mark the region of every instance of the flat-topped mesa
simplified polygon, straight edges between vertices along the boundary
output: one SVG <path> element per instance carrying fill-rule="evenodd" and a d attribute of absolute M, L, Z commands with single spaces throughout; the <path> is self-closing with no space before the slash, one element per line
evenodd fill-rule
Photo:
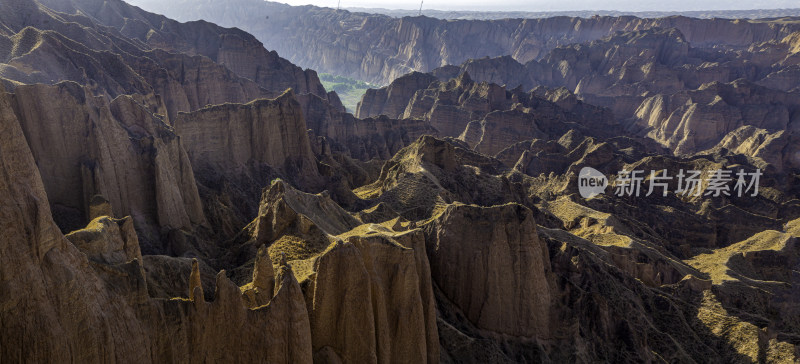
<path fill-rule="evenodd" d="M 233 172 L 250 170 L 252 174 L 257 170 L 273 168 L 302 186 L 316 187 L 321 181 L 315 158 L 310 145 L 306 124 L 301 107 L 296 98 L 293 91 L 289 89 L 276 99 L 259 99 L 246 104 L 227 104 L 212 106 L 189 113 L 180 113 L 175 122 L 175 129 L 195 166 L 227 173 L 233 177 Z"/>

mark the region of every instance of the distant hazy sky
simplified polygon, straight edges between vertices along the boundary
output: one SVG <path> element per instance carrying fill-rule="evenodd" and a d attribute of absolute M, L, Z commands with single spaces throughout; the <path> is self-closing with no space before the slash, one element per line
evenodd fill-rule
<path fill-rule="evenodd" d="M 796 0 L 628 0 L 610 0 L 602 1 L 580 0 L 512 0 L 499 1 L 485 0 L 424 0 L 423 9 L 457 10 L 506 11 L 553 11 L 576 10 L 610 10 L 633 11 L 683 11 L 706 10 L 729 10 L 795 8 L 800 7 L 800 1 Z M 418 9 L 420 5 L 420 0 L 389 0 L 379 1 L 357 0 L 341 0 L 341 7 L 364 7 L 398 9 Z M 275 0 L 278 2 L 287 3 L 291 5 L 305 5 L 309 4 L 336 8 L 338 0 Z"/>

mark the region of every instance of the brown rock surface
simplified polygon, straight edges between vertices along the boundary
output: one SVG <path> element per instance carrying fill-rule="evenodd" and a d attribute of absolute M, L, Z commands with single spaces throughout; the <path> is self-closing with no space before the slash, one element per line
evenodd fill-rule
<path fill-rule="evenodd" d="M 680 16 L 646 19 L 629 16 L 595 16 L 587 18 L 561 16 L 536 19 L 465 20 L 437 19 L 424 16 L 396 17 L 315 7 L 292 7 L 277 3 L 250 1 L 192 4 L 186 0 L 168 4 L 151 4 L 152 8 L 183 19 L 205 18 L 228 26 L 237 26 L 250 32 L 293 62 L 302 66 L 384 85 L 411 71 L 428 72 L 444 65 L 457 65 L 471 59 L 509 55 L 522 64 L 543 58 L 554 48 L 568 44 L 578 44 L 603 38 L 617 32 L 677 28 L 694 47 L 710 47 L 722 45 L 744 48 L 753 43 L 777 41 L 798 30 L 798 25 L 791 21 L 772 21 L 729 19 L 699 19 Z"/>
<path fill-rule="evenodd" d="M 796 94 L 772 90 L 743 81 L 738 81 L 728 84 L 713 83 L 704 85 L 697 90 L 680 92 L 670 95 L 655 95 L 644 100 L 636 112 L 635 122 L 647 128 L 647 135 L 678 154 L 691 154 L 713 147 L 727 134 L 744 125 L 749 125 L 772 132 L 781 130 L 794 131 L 800 126 L 796 120 L 796 112 L 800 100 Z"/>
<path fill-rule="evenodd" d="M 308 128 L 318 137 L 324 138 L 323 144 L 328 144 L 324 147 L 320 146 L 315 151 L 318 155 L 329 154 L 323 149 L 330 149 L 332 153 L 343 153 L 352 158 L 365 161 L 373 159 L 387 159 L 403 147 L 411 143 L 422 135 L 436 132 L 427 122 L 419 120 L 402 120 L 376 115 L 357 117 L 345 112 L 326 100 L 315 95 L 299 95 L 298 100 L 302 106 Z"/>
<path fill-rule="evenodd" d="M 13 117 L 21 125 L 38 165 L 50 203 L 74 217 L 62 221 L 62 229 L 70 230 L 79 227 L 70 225 L 68 221 L 86 221 L 90 214 L 89 205 L 93 196 L 100 194 L 109 200 L 115 216 L 132 216 L 140 229 L 150 226 L 191 229 L 195 224 L 205 224 L 205 219 L 195 183 L 191 164 L 172 129 L 130 97 L 122 96 L 109 103 L 104 98 L 92 96 L 86 89 L 74 83 L 68 82 L 52 86 L 42 85 L 18 86 L 14 94 L 4 94 L 10 105 L 8 110 L 14 110 Z M 148 244 L 147 249 L 158 249 Z M 155 237 L 147 236 L 149 242 Z"/>
<path fill-rule="evenodd" d="M 550 321 L 551 302 L 549 257 L 545 246 L 539 240 L 531 211 L 523 206 L 510 204 L 488 208 L 465 205 L 449 205 L 425 227 L 433 280 L 446 297 L 461 310 L 468 319 L 479 328 L 498 334 L 532 338 L 548 338 L 551 332 Z"/>
<path fill-rule="evenodd" d="M 507 169 L 500 162 L 469 150 L 464 144 L 454 144 L 454 140 L 446 141 L 427 136 L 423 136 L 414 143 L 403 149 L 390 160 L 385 163 L 378 178 L 374 183 L 360 187 L 354 191 L 359 197 L 375 204 L 383 204 L 385 208 L 396 212 L 406 220 L 415 221 L 428 219 L 443 204 L 459 201 L 487 206 L 506 203 L 517 199 L 526 200 L 520 186 L 509 181 L 502 173 Z"/>
<path fill-rule="evenodd" d="M 302 192 L 291 187 L 281 180 L 277 180 L 264 190 L 260 204 L 258 217 L 245 228 L 246 236 L 248 240 L 244 246 L 252 250 L 253 245 L 267 244 L 271 255 L 274 262 L 282 254 L 286 254 L 290 260 L 301 259 L 306 259 L 324 250 L 330 243 L 329 236 L 339 234 L 360 225 L 359 221 L 326 196 L 319 194 L 315 195 Z"/>
<path fill-rule="evenodd" d="M 800 145 L 795 132 L 782 130 L 771 133 L 765 129 L 757 128 L 751 125 L 746 125 L 728 133 L 710 152 L 721 152 L 723 148 L 731 153 L 745 155 L 756 159 L 755 164 L 764 169 L 771 166 L 780 171 L 787 169 L 795 169 L 800 168 Z"/>
<path fill-rule="evenodd" d="M 162 49 L 166 51 L 200 55 L 207 57 L 218 64 L 223 65 L 239 76 L 250 80 L 271 92 L 281 92 L 289 87 L 300 93 L 313 93 L 324 97 L 326 93 L 314 71 L 302 69 L 279 57 L 276 52 L 267 51 L 259 41 L 249 34 L 238 29 L 225 28 L 203 21 L 180 23 L 160 15 L 150 13 L 118 0 L 107 2 L 83 1 L 59 1 L 41 0 L 42 4 L 70 16 L 88 16 L 84 23 L 91 21 L 113 28 L 123 35 L 149 47 Z"/>
<path fill-rule="evenodd" d="M 346 240 L 334 243 L 328 249 L 313 260 L 314 277 L 310 283 L 312 288 L 307 294 L 307 299 L 314 303 L 310 306 L 315 350 L 331 350 L 345 362 L 391 362 L 395 361 L 428 362 L 438 362 L 439 355 L 438 336 L 435 324 L 435 311 L 427 258 L 424 251 L 424 236 L 420 230 L 403 233 L 394 233 L 379 225 L 364 225 L 341 236 Z"/>
<path fill-rule="evenodd" d="M 437 80 L 434 76 L 424 73 L 416 72 L 412 72 L 397 78 L 388 87 L 379 89 L 369 89 L 359 103 L 355 115 L 360 118 L 365 118 L 380 115 L 386 115 L 392 118 L 400 118 L 404 113 L 406 109 L 408 101 L 414 94 L 418 90 L 427 88 L 433 82 Z"/>
<path fill-rule="evenodd" d="M 203 56 L 168 52 L 160 49 L 153 49 L 141 43 L 131 43 L 130 39 L 101 27 L 80 16 L 72 17 L 54 12 L 31 1 L 35 13 L 27 15 L 38 20 L 21 24 L 9 23 L 13 33 L 7 39 L 9 48 L 16 51 L 3 60 L 2 75 L 15 82 L 52 84 L 67 80 L 74 81 L 87 86 L 93 94 L 114 97 L 126 94 L 144 95 L 143 99 L 152 112 L 161 114 L 170 121 L 178 111 L 191 111 L 206 105 L 230 101 L 245 102 L 257 97 L 282 91 L 275 89 L 264 90 L 254 82 L 238 76 L 224 67 Z M 79 26 L 73 21 L 79 21 L 87 26 Z"/>
<path fill-rule="evenodd" d="M 268 252 L 266 246 L 262 245 L 258 250 L 255 258 L 251 284 L 241 287 L 242 294 L 247 306 L 251 308 L 255 308 L 265 305 L 273 298 L 275 287 L 275 272 Z"/>
<path fill-rule="evenodd" d="M 697 362 L 796 362 L 800 329 L 797 282 L 800 217 L 795 69 L 798 64 L 796 19 L 748 21 L 608 17 L 448 22 L 422 17 L 400 19 L 261 3 L 276 12 L 258 16 L 263 28 L 306 26 L 291 36 L 293 50 L 329 66 L 347 59 L 345 68 L 387 79 L 414 69 L 435 71 L 411 74 L 367 95 L 360 110 L 370 117 L 357 118 L 345 112 L 337 95 L 320 89 L 314 71 L 304 71 L 267 51 L 250 34 L 200 21 L 181 24 L 116 1 L 52 0 L 7 0 L 0 9 L 0 362 Z M 697 197 L 677 194 L 678 181 L 670 179 L 667 192 L 628 197 L 611 192 L 622 185 L 619 170 L 698 170 L 704 180 L 719 168 L 763 172 L 757 194 L 712 196 L 706 180 Z M 580 196 L 577 175 L 583 167 L 594 167 L 610 179 L 605 194 L 586 199 Z M 309 15 L 287 23 L 286 14 Z M 644 175 L 643 190 L 654 182 Z"/>
<path fill-rule="evenodd" d="M 275 306 L 249 312 L 242 304 L 237 290 L 222 274 L 218 279 L 216 299 L 211 303 L 150 299 L 145 294 L 131 295 L 134 286 L 146 290 L 139 263 L 115 266 L 89 263 L 86 257 L 61 234 L 51 217 L 43 183 L 21 128 L 13 112 L 8 97 L 3 97 L 0 149 L 2 176 L 0 186 L 2 205 L 12 207 L 0 219 L 4 263 L 0 269 L 3 293 L 0 297 L 0 314 L 3 343 L 1 356 L 4 362 L 65 360 L 86 362 L 131 361 L 143 362 L 173 360 L 232 360 L 240 362 L 258 362 L 263 360 L 311 362 L 310 337 L 302 294 L 291 274 L 284 275 L 285 282 L 276 297 Z"/>
<path fill-rule="evenodd" d="M 233 171 L 250 167 L 257 168 L 267 165 L 277 169 L 302 185 L 315 185 L 319 178 L 315 157 L 311 149 L 306 125 L 301 108 L 295 97 L 293 91 L 289 90 L 277 98 L 270 100 L 256 100 L 246 104 L 227 104 L 209 107 L 190 113 L 180 114 L 175 122 L 175 129 L 195 166 L 217 170 Z"/>
<path fill-rule="evenodd" d="M 135 259 L 142 263 L 142 257 L 137 236 L 133 226 L 133 220 L 129 217 L 117 220 L 106 216 L 101 216 L 91 221 L 86 228 L 69 233 L 65 237 L 86 255 L 90 260 L 109 265 L 125 263 Z"/>
<path fill-rule="evenodd" d="M 424 249 L 425 240 L 421 230 L 397 233 L 381 225 L 365 225 L 324 195 L 313 195 L 298 191 L 279 180 L 264 191 L 259 216 L 242 232 L 250 238 L 239 247 L 240 252 L 252 251 L 251 245 L 265 243 L 269 248 L 260 248 L 254 263 L 253 282 L 241 287 L 246 301 L 252 308 L 270 300 L 257 285 L 262 280 L 258 276 L 262 270 L 270 271 L 269 255 L 275 261 L 289 261 L 297 270 L 304 288 L 312 330 L 314 356 L 346 362 L 377 362 L 394 361 L 437 362 L 439 353 L 434 303 L 430 280 L 430 271 Z"/>
<path fill-rule="evenodd" d="M 438 132 L 434 135 L 444 137 L 458 137 L 478 152 L 493 155 L 514 143 L 528 139 L 559 136 L 571 128 L 579 129 L 594 135 L 612 135 L 618 126 L 608 109 L 598 108 L 581 102 L 566 90 L 544 91 L 537 89 L 527 93 L 518 88 L 508 90 L 496 84 L 473 81 L 469 73 L 459 71 L 456 77 L 447 80 L 428 82 L 433 76 L 427 74 L 413 73 L 398 79 L 388 86 L 365 94 L 361 104 L 366 113 L 379 112 L 385 108 L 397 111 L 401 105 L 406 105 L 401 117 L 405 120 L 425 120 Z M 422 78 L 426 82 L 418 83 Z"/>

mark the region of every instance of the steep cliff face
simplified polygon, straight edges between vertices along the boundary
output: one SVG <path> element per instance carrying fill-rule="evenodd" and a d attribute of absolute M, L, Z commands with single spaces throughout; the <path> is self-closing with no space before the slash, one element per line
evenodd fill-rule
<path fill-rule="evenodd" d="M 171 119 L 179 111 L 190 111 L 206 105 L 231 101 L 243 102 L 269 93 L 253 82 L 237 76 L 229 70 L 205 57 L 171 53 L 160 50 L 149 50 L 130 47 L 127 40 L 118 35 L 110 34 L 106 43 L 93 44 L 90 40 L 106 36 L 93 28 L 84 27 L 73 30 L 61 18 L 53 17 L 43 24 L 52 24 L 53 30 L 40 30 L 28 26 L 9 38 L 11 51 L 3 66 L 3 76 L 18 83 L 42 83 L 51 84 L 65 80 L 74 81 L 87 86 L 94 94 L 112 96 L 136 94 L 144 95 L 150 107 Z M 65 34 L 71 36 L 83 43 L 70 39 Z M 70 62 L 60 61 L 68 58 Z"/>
<path fill-rule="evenodd" d="M 729 84 L 711 83 L 693 91 L 682 91 L 668 96 L 656 95 L 644 100 L 636 112 L 635 122 L 646 128 L 648 136 L 679 154 L 692 154 L 712 147 L 727 134 L 744 125 L 748 125 L 774 132 L 783 130 L 788 132 L 796 131 L 799 126 L 797 112 L 800 101 L 796 94 L 783 92 L 762 87 L 743 81 L 737 81 Z"/>
<path fill-rule="evenodd" d="M 543 338 L 549 337 L 551 308 L 549 256 L 545 247 L 539 240 L 531 211 L 521 205 L 508 205 L 485 208 L 455 204 L 447 206 L 425 229 L 428 242 L 428 251 L 431 261 L 431 270 L 434 281 L 449 301 L 459 308 L 476 327 L 501 335 Z"/>
<path fill-rule="evenodd" d="M 488 155 L 493 155 L 517 142 L 534 138 L 557 137 L 570 129 L 577 129 L 589 134 L 608 136 L 620 129 L 609 110 L 587 104 L 577 99 L 574 95 L 563 89 L 549 92 L 538 89 L 526 93 L 519 87 L 510 90 L 497 84 L 473 81 L 469 73 L 458 70 L 441 70 L 430 74 L 414 73 L 401 77 L 384 88 L 367 91 L 359 105 L 358 117 L 372 116 L 378 113 L 391 116 L 403 109 L 398 116 L 404 120 L 424 120 L 436 131 L 435 135 L 445 137 L 457 137 L 475 150 Z M 434 75 L 445 78 L 438 81 Z M 452 73 L 457 75 L 447 79 Z"/>
<path fill-rule="evenodd" d="M 394 231 L 379 224 L 366 224 L 343 209 L 325 195 L 301 193 L 279 179 L 264 191 L 258 217 L 243 231 L 244 235 L 237 248 L 240 256 L 250 257 L 256 246 L 267 244 L 270 257 L 279 262 L 285 260 L 296 267 L 304 289 L 312 333 L 314 360 L 353 362 L 382 362 L 396 360 L 420 362 L 438 362 L 439 350 L 430 270 L 425 251 L 425 238 L 420 230 Z"/>
<path fill-rule="evenodd" d="M 751 125 L 745 125 L 730 132 L 713 148 L 708 152 L 719 153 L 726 149 L 729 153 L 746 155 L 756 160 L 756 164 L 763 168 L 771 167 L 781 171 L 800 168 L 800 148 L 796 131 L 786 130 L 771 132 L 765 129 L 755 127 Z"/>
<path fill-rule="evenodd" d="M 688 89 L 695 89 L 706 83 L 715 82 L 727 83 L 742 78 L 783 90 L 790 90 L 796 86 L 786 78 L 792 76 L 795 63 L 786 44 L 774 40 L 754 45 L 745 50 L 725 50 L 725 46 L 721 45 L 714 49 L 705 49 L 688 41 L 688 37 L 676 28 L 662 29 L 648 29 L 622 32 L 586 43 L 564 45 L 551 50 L 540 59 L 521 64 L 508 56 L 470 60 L 457 67 L 446 66 L 432 72 L 448 78 L 462 72 L 468 72 L 477 81 L 490 81 L 514 87 L 519 86 L 526 90 L 542 85 L 555 88 L 564 87 L 587 102 L 611 108 L 619 119 L 631 117 L 646 95 L 655 93 L 668 94 Z"/>
<path fill-rule="evenodd" d="M 411 143 L 422 135 L 435 133 L 435 129 L 423 120 L 399 120 L 395 117 L 388 117 L 376 115 L 370 115 L 355 117 L 333 103 L 323 98 L 308 94 L 298 96 L 298 100 L 301 104 L 309 128 L 314 135 L 323 139 L 317 141 L 315 150 L 316 154 L 325 154 L 327 150 L 334 153 L 342 153 L 351 158 L 367 161 L 373 159 L 388 159 L 403 147 Z"/>
<path fill-rule="evenodd" d="M 307 299 L 314 303 L 309 307 L 313 326 L 315 355 L 331 361 L 335 356 L 346 362 L 388 362 L 397 360 L 426 363 L 439 362 L 439 347 L 430 272 L 424 250 L 425 240 L 420 230 L 397 234 L 379 225 L 373 226 L 365 225 L 358 229 L 372 231 L 367 236 L 360 236 L 350 232 L 344 241 L 335 243 L 313 261 L 314 278 L 310 282 L 312 289 L 307 294 Z"/>
<path fill-rule="evenodd" d="M 750 125 L 771 131 L 794 130 L 795 101 L 790 90 L 797 88 L 793 76 L 796 66 L 790 48 L 792 35 L 783 40 L 760 43 L 739 51 L 711 50 L 691 47 L 685 35 L 674 28 L 625 32 L 587 43 L 556 48 L 539 61 L 532 61 L 523 66 L 509 57 L 489 58 L 469 61 L 459 66 L 445 66 L 428 74 L 413 73 L 399 78 L 387 87 L 367 92 L 357 112 L 365 116 L 380 113 L 393 115 L 406 106 L 401 117 L 426 120 L 444 136 L 457 136 L 478 151 L 492 155 L 513 143 L 527 139 L 560 136 L 567 129 L 557 127 L 563 122 L 588 135 L 608 137 L 597 133 L 615 127 L 613 119 L 622 120 L 628 134 L 650 137 L 678 154 L 692 154 L 712 147 L 728 133 L 743 125 Z M 504 92 L 501 87 L 471 81 L 473 77 L 467 70 L 477 73 L 478 77 L 518 87 Z M 529 95 L 519 91 L 544 84 L 551 88 L 537 86 Z M 432 77 L 440 78 L 421 89 Z M 599 105 L 609 108 L 604 111 L 591 105 Z M 556 104 L 551 106 L 540 98 Z M 598 121 L 604 126 L 597 129 Z M 581 130 L 580 125 L 590 126 Z"/>
<path fill-rule="evenodd" d="M 698 19 L 679 16 L 653 19 L 643 19 L 631 16 L 612 17 L 602 16 L 589 18 L 557 17 L 534 19 L 470 20 L 450 20 L 421 17 L 394 18 L 383 15 L 350 12 L 318 7 L 292 7 L 278 3 L 242 0 L 225 3 L 218 2 L 159 4 L 149 5 L 169 15 L 186 19 L 202 18 L 228 26 L 237 26 L 247 31 L 294 63 L 321 71 L 339 74 L 367 81 L 385 84 L 412 71 L 427 72 L 444 65 L 457 65 L 471 59 L 509 55 L 522 64 L 542 58 L 558 46 L 596 40 L 623 31 L 676 28 L 686 36 L 687 42 L 696 47 L 710 47 L 723 45 L 746 47 L 751 44 L 781 39 L 798 29 L 796 24 L 781 22 L 716 19 Z"/>
<path fill-rule="evenodd" d="M 308 191 L 320 191 L 327 180 L 321 173 L 311 143 L 313 137 L 309 133 L 301 107 L 293 92 L 289 90 L 275 99 L 258 99 L 246 104 L 225 104 L 207 107 L 190 113 L 179 113 L 175 123 L 175 129 L 194 169 L 208 219 L 223 239 L 227 239 L 238 231 L 258 214 L 261 189 L 277 178 L 283 178 Z"/>
<path fill-rule="evenodd" d="M 2 247 L 5 263 L 0 271 L 5 287 L 2 302 L 3 337 L 2 358 L 12 361 L 34 360 L 45 361 L 55 355 L 65 358 L 102 359 L 104 355 L 100 349 L 100 343 L 115 344 L 110 330 L 116 326 L 114 322 L 104 323 L 101 317 L 90 307 L 107 304 L 106 314 L 133 319 L 132 313 L 121 307 L 124 299 L 120 296 L 120 304 L 110 304 L 110 293 L 102 291 L 102 283 L 92 273 L 82 254 L 62 236 L 52 219 L 46 193 L 34 159 L 7 95 L 2 97 L 2 140 L 1 144 L 3 177 L 1 184 L 3 205 L 13 208 L 2 219 Z M 92 322 L 98 330 L 81 334 L 81 322 Z M 118 352 L 132 358 L 143 358 L 142 353 L 134 354 L 132 350 L 121 347 Z M 55 300 L 50 297 L 64 297 L 68 288 L 82 293 L 67 299 Z M 53 333 L 45 337 L 34 334 L 33 327 L 40 332 Z M 141 345 L 144 338 L 138 337 L 128 342 Z M 25 342 L 39 344 L 26 347 Z M 134 325 L 125 324 L 118 326 L 130 327 Z"/>
<path fill-rule="evenodd" d="M 265 89 L 275 92 L 281 92 L 289 87 L 300 93 L 313 93 L 324 97 L 326 93 L 314 71 L 305 71 L 282 58 L 275 52 L 266 51 L 262 44 L 251 35 L 238 29 L 228 29 L 203 21 L 181 23 L 157 14 L 150 13 L 119 0 L 106 2 L 88 1 L 54 1 L 42 0 L 42 4 L 60 12 L 72 15 L 85 15 L 92 21 L 116 29 L 120 34 L 148 47 L 162 49 L 167 51 L 201 55 L 209 58 L 219 64 L 223 65 L 241 77 L 249 79 Z"/>
<path fill-rule="evenodd" d="M 264 51 L 251 35 L 201 22 L 180 24 L 115 1 L 46 1 L 62 13 L 28 0 L 0 2 L 0 292 L 0 361 L 5 362 L 572 362 L 707 362 L 798 361 L 797 242 L 800 224 L 796 93 L 790 92 L 796 51 L 792 21 L 707 21 L 699 29 L 696 20 L 615 18 L 443 22 L 423 17 L 391 20 L 365 15 L 359 26 L 347 12 L 326 13 L 346 29 L 387 30 L 376 44 L 401 51 L 384 65 L 391 53 L 376 53 L 367 70 L 388 75 L 411 64 L 423 68 L 475 52 L 488 55 L 514 48 L 514 56 L 480 59 L 405 76 L 365 96 L 357 118 L 345 112 L 335 93 L 314 92 L 314 76 Z M 644 176 L 639 197 L 613 193 L 625 185 L 618 170 L 697 170 L 704 181 L 717 169 L 752 171 L 762 170 L 758 193 L 714 195 L 710 183 L 700 183 L 697 196 L 678 193 L 679 180 L 671 179 L 662 193 L 643 193 L 655 178 Z M 605 194 L 588 199 L 580 197 L 578 173 L 587 165 L 609 177 Z M 345 35 L 319 34 L 358 53 L 360 41 Z M 528 43 L 498 47 L 515 28 Z M 719 42 L 729 33 L 753 43 Z M 321 10 L 260 4 L 301 13 Z M 467 50 L 479 34 L 492 39 Z M 637 120 L 612 111 L 637 110 Z M 538 58 L 523 65 L 514 59 Z"/>
<path fill-rule="evenodd" d="M 355 115 L 361 118 L 380 115 L 386 115 L 390 117 L 397 118 L 402 116 L 406 109 L 408 101 L 418 90 L 427 88 L 432 82 L 437 81 L 437 78 L 430 74 L 417 72 L 412 72 L 398 78 L 385 88 L 375 89 L 369 89 L 359 103 Z"/>
<path fill-rule="evenodd" d="M 189 56 L 185 54 L 168 53 L 161 50 L 153 50 L 141 57 L 129 62 L 137 73 L 149 83 L 153 90 L 146 89 L 140 92 L 148 97 L 157 99 L 152 103 L 167 110 L 161 112 L 171 124 L 179 112 L 190 112 L 206 106 L 230 102 L 244 103 L 257 98 L 269 96 L 273 97 L 285 90 L 278 87 L 264 89 L 254 82 L 236 75 L 224 66 L 213 62 L 207 58 L 199 56 Z"/>
<path fill-rule="evenodd" d="M 114 219 L 107 216 L 99 216 L 89 223 L 86 228 L 74 231 L 64 236 L 80 250 L 85 253 L 90 260 L 109 265 L 125 263 L 135 259 L 139 262 L 143 262 L 138 239 L 133 224 L 133 220 L 129 217 L 122 219 Z"/>
<path fill-rule="evenodd" d="M 291 273 L 282 275 L 282 283 L 270 305 L 250 311 L 243 306 L 238 290 L 222 272 L 218 277 L 214 302 L 149 299 L 134 233 L 123 223 L 123 230 L 115 229 L 116 222 L 100 217 L 87 228 L 70 236 L 72 242 L 63 236 L 52 219 L 45 187 L 35 160 L 8 94 L 4 94 L 0 102 L 2 173 L 0 188 L 4 206 L 13 207 L 1 219 L 4 263 L 0 271 L 5 288 L 0 296 L 3 340 L 2 359 L 9 362 L 66 360 L 88 362 L 116 362 L 133 360 L 144 362 L 207 360 L 230 360 L 257 363 L 267 358 L 272 361 L 311 362 L 310 333 L 302 293 Z M 123 250 L 118 249 L 118 242 L 123 242 Z"/>
<path fill-rule="evenodd" d="M 194 225 L 205 225 L 205 218 L 188 156 L 171 128 L 130 97 L 122 96 L 109 103 L 105 98 L 92 96 L 88 90 L 74 83 L 68 82 L 50 86 L 44 85 L 18 86 L 13 94 L 5 94 L 9 108 L 22 129 L 37 163 L 51 205 L 62 229 L 69 231 L 85 224 L 90 216 L 89 206 L 93 196 L 100 195 L 108 199 L 115 217 L 132 216 L 142 230 L 159 227 L 192 229 Z M 149 235 L 146 250 L 158 249 L 152 241 L 157 236 Z"/>
<path fill-rule="evenodd" d="M 759 43 L 754 43 L 743 49 L 738 40 L 732 45 L 719 44 L 714 48 L 703 48 L 708 45 L 697 35 L 686 35 L 680 30 L 683 23 L 674 18 L 660 20 L 659 24 L 673 28 L 633 28 L 584 43 L 566 44 L 550 49 L 539 58 L 523 64 L 508 56 L 468 60 L 458 66 L 446 66 L 435 69 L 430 73 L 444 82 L 465 73 L 478 82 L 492 82 L 512 88 L 519 87 L 526 91 L 539 86 L 554 88 L 566 88 L 584 102 L 609 108 L 617 119 L 623 120 L 636 117 L 637 110 L 655 94 L 668 95 L 698 88 L 712 82 L 728 83 L 743 79 L 766 87 L 789 92 L 797 87 L 795 80 L 798 60 L 791 47 L 794 33 Z M 409 101 L 404 117 L 426 118 L 445 135 L 454 135 L 453 128 L 463 130 L 463 120 L 477 120 L 472 109 L 468 114 L 447 104 L 452 95 L 428 91 L 416 96 L 412 90 L 433 79 L 415 72 L 398 78 L 387 87 L 366 94 L 357 112 L 360 116 L 383 114 L 393 116 L 400 113 L 405 99 L 418 103 L 412 108 Z M 458 125 L 442 125 L 438 119 L 461 121 Z M 478 124 L 473 124 L 473 135 Z"/>
<path fill-rule="evenodd" d="M 275 97 L 290 87 L 299 93 L 311 93 L 328 97 L 314 71 L 304 71 L 266 49 L 249 34 L 237 30 L 221 28 L 209 23 L 182 24 L 135 8 L 121 1 L 110 3 L 57 1 L 43 4 L 53 7 L 55 11 L 32 0 L 20 0 L 4 4 L 6 14 L 25 13 L 23 17 L 2 19 L 8 34 L 3 34 L 0 49 L 0 76 L 13 81 L 6 84 L 12 88 L 19 83 L 55 83 L 66 80 L 74 81 L 86 86 L 96 95 L 116 96 L 139 94 L 153 111 L 164 115 L 169 123 L 181 111 L 192 111 L 205 106 L 227 102 L 246 102 L 259 97 Z"/>
<path fill-rule="evenodd" d="M 469 151 L 463 143 L 423 137 L 387 162 L 377 182 L 356 190 L 357 195 L 376 205 L 374 209 L 404 217 L 386 222 L 397 228 L 405 218 L 423 225 L 439 315 L 438 330 L 444 360 L 512 362 L 530 358 L 546 361 L 609 359 L 627 361 L 658 355 L 672 360 L 716 354 L 724 361 L 756 356 L 792 358 L 793 345 L 782 339 L 767 338 L 757 347 L 747 342 L 762 340 L 758 332 L 730 311 L 739 289 L 717 291 L 705 273 L 677 257 L 692 257 L 707 249 L 721 249 L 768 227 L 778 229 L 800 210 L 785 195 L 738 201 L 719 196 L 682 199 L 675 195 L 641 196 L 635 200 L 608 194 L 588 201 L 576 197 L 576 176 L 582 166 L 595 166 L 611 177 L 620 169 L 700 170 L 705 174 L 720 167 L 756 169 L 740 156 L 727 156 L 682 158 L 651 155 L 661 149 L 623 137 L 602 142 L 570 132 L 558 140 L 540 140 L 509 148 L 498 155 L 505 163 Z M 748 310 L 766 312 L 782 304 L 750 291 Z M 492 300 L 504 300 L 502 312 L 493 310 Z M 728 334 L 718 333 L 729 323 L 739 325 Z M 779 185 L 785 176 L 772 180 L 761 180 L 766 185 Z M 526 207 L 514 204 L 501 205 L 504 198 L 523 202 Z M 523 190 L 533 195 L 530 201 L 517 195 Z M 782 322 L 778 316 L 768 313 L 770 323 Z M 507 290 L 516 294 L 482 294 Z M 685 333 L 678 340 L 667 332 Z M 626 345 L 597 344 L 624 341 Z M 449 201 L 470 201 L 473 206 Z M 793 326 L 786 325 L 783 330 L 794 332 Z M 512 171 L 503 167 L 515 163 Z M 676 211 L 695 211 L 687 215 Z"/>
<path fill-rule="evenodd" d="M 276 99 L 268 100 L 257 100 L 247 104 L 227 104 L 209 107 L 190 113 L 180 113 L 175 123 L 175 129 L 195 166 L 222 171 L 235 171 L 246 167 L 263 168 L 270 166 L 296 179 L 298 184 L 311 184 L 318 183 L 319 174 L 309 141 L 306 124 L 301 108 L 292 91 L 287 91 Z"/>

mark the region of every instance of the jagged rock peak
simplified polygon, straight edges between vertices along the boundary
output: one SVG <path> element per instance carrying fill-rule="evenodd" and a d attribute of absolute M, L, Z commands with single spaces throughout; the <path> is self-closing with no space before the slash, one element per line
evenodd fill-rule
<path fill-rule="evenodd" d="M 254 263 L 253 278 L 253 286 L 260 290 L 270 290 L 274 288 L 275 274 L 269 254 L 265 245 L 262 245 L 258 250 Z"/>
<path fill-rule="evenodd" d="M 204 296 L 201 278 L 200 275 L 199 263 L 197 259 L 193 259 L 192 264 L 191 273 L 189 279 L 189 299 L 193 301 L 197 300 L 204 301 Z"/>

